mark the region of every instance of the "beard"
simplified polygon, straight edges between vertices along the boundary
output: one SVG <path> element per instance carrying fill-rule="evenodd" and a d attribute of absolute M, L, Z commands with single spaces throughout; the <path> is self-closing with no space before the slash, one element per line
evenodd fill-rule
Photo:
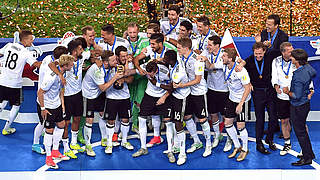
<path fill-rule="evenodd" d="M 83 58 L 82 54 L 81 54 L 77 56 L 79 58 L 77 59 L 82 59 Z"/>

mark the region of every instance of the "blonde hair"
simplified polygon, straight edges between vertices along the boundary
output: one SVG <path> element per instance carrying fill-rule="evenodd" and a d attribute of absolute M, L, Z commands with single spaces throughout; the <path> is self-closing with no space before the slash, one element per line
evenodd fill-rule
<path fill-rule="evenodd" d="M 59 66 L 61 67 L 70 63 L 70 62 L 74 62 L 75 60 L 75 58 L 73 56 L 64 54 L 60 56 L 59 61 Z"/>

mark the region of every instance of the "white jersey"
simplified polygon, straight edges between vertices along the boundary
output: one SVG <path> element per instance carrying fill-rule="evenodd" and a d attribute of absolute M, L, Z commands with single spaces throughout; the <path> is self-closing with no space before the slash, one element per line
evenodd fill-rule
<path fill-rule="evenodd" d="M 169 69 L 165 66 L 161 64 L 157 64 L 158 68 L 158 72 L 155 76 L 156 80 L 161 84 L 169 84 L 170 80 L 169 73 Z M 153 97 L 162 97 L 166 92 L 167 91 L 163 89 L 154 85 L 149 81 L 148 82 L 147 87 L 145 92 L 149 95 Z"/>
<path fill-rule="evenodd" d="M 168 37 L 173 39 L 178 40 L 180 25 L 181 22 L 185 21 L 189 21 L 191 24 L 191 21 L 189 19 L 185 18 L 180 18 L 179 16 L 177 23 L 174 25 L 170 24 L 170 22 L 168 18 L 161 19 L 160 22 L 160 29 L 163 34 Z M 196 24 L 193 24 L 193 32 L 197 33 L 197 29 Z"/>
<path fill-rule="evenodd" d="M 210 53 L 206 50 L 204 50 L 201 55 L 207 57 L 211 64 L 215 64 L 214 65 L 215 68 L 212 70 L 208 70 L 207 83 L 208 89 L 215 91 L 222 92 L 228 92 L 228 87 L 225 83 L 223 75 L 224 77 L 223 66 L 224 68 L 222 56 L 221 50 L 218 56 L 220 57 L 218 57 L 211 53 Z"/>
<path fill-rule="evenodd" d="M 161 52 L 162 53 L 155 52 L 152 50 L 151 45 L 150 45 L 146 47 L 147 51 L 148 52 L 144 53 L 146 57 L 150 57 L 151 61 L 152 60 L 160 58 L 163 58 L 166 51 L 170 50 L 171 49 L 165 46 L 163 46 L 163 48 Z"/>
<path fill-rule="evenodd" d="M 234 102 L 238 103 L 241 101 L 244 91 L 245 91 L 244 86 L 245 85 L 250 83 L 250 78 L 246 69 L 244 68 L 239 72 L 234 71 L 236 70 L 230 71 L 233 70 L 226 67 L 228 66 L 225 66 L 225 78 L 227 81 L 228 88 L 230 92 L 229 95 L 229 99 Z M 250 93 L 245 101 L 245 102 L 249 101 L 251 97 Z M 231 74 L 230 75 L 228 74 L 231 72 Z M 228 79 L 228 75 L 230 77 Z"/>
<path fill-rule="evenodd" d="M 0 54 L 4 55 L 2 59 L 1 57 L 0 64 L 0 85 L 3 86 L 11 88 L 21 88 L 23 80 L 22 79 L 22 75 L 25 64 L 28 63 L 31 67 L 36 61 L 36 60 L 31 52 L 25 47 L 21 44 L 17 43 L 9 43 L 4 46 L 4 47 L 0 49 Z"/>
<path fill-rule="evenodd" d="M 181 62 L 184 64 L 189 81 L 191 81 L 195 79 L 196 75 L 201 75 L 201 79 L 200 83 L 190 86 L 191 92 L 192 95 L 196 95 L 197 96 L 206 94 L 207 90 L 207 84 L 204 78 L 204 72 L 205 66 L 204 62 L 199 61 L 195 58 L 197 58 L 197 54 L 192 52 L 192 53 L 189 58 L 185 58 L 181 57 Z"/>
<path fill-rule="evenodd" d="M 52 70 L 48 69 L 43 75 L 44 75 L 43 80 L 43 82 L 39 85 L 41 89 L 45 91 L 44 96 L 44 104 L 45 108 L 51 109 L 55 109 L 59 107 L 61 104 L 60 96 L 60 92 L 62 87 L 62 84 L 60 79 Z M 37 96 L 37 101 L 39 105 L 39 102 L 38 98 Z"/>
<path fill-rule="evenodd" d="M 69 96 L 74 95 L 80 92 L 82 87 L 82 73 L 83 65 L 85 60 L 89 59 L 90 55 L 90 51 L 84 51 L 82 54 L 83 57 L 75 62 L 74 63 L 73 68 L 71 68 L 71 70 L 66 72 L 66 76 L 65 78 L 67 82 L 65 88 L 64 96 Z"/>
<path fill-rule="evenodd" d="M 88 99 L 94 99 L 96 98 L 102 93 L 100 89 L 99 90 L 99 85 L 103 85 L 105 83 L 104 76 L 105 76 L 104 71 L 102 67 L 99 67 L 94 63 L 87 71 L 84 78 L 82 82 L 82 96 Z"/>
<path fill-rule="evenodd" d="M 209 37 L 216 35 L 218 34 L 214 31 L 215 30 L 209 29 L 208 33 L 205 35 L 197 35 L 197 39 L 196 43 L 194 47 L 199 50 L 203 51 L 203 50 L 207 49 L 208 41 Z"/>
<path fill-rule="evenodd" d="M 115 89 L 114 86 L 111 86 L 106 92 L 106 97 L 109 99 L 113 99 L 117 100 L 126 99 L 130 98 L 130 94 L 128 86 L 126 82 L 123 83 L 123 88 L 118 90 L 119 89 Z M 116 72 L 116 68 L 112 68 L 112 69 L 108 78 L 109 78 L 108 81 L 112 79 L 115 76 Z"/>
<path fill-rule="evenodd" d="M 40 88 L 40 86 L 43 81 L 44 76 L 47 71 L 50 70 L 49 66 L 48 66 L 52 61 L 53 63 L 54 59 L 53 55 L 47 55 L 42 61 L 42 62 L 39 69 L 39 73 L 38 86 L 38 91 Z"/>
<path fill-rule="evenodd" d="M 130 49 L 130 45 L 128 41 L 126 39 L 119 37 L 115 36 L 115 40 L 113 44 L 111 45 L 105 42 L 104 43 L 104 39 L 100 39 L 97 44 L 103 48 L 103 50 L 107 50 L 111 51 L 115 53 L 116 48 L 120 46 L 123 46 L 127 48 L 128 51 Z"/>
<path fill-rule="evenodd" d="M 280 94 L 277 93 L 277 97 L 280 99 L 285 100 L 289 100 L 289 96 L 286 94 L 282 92 L 282 90 L 284 87 L 288 87 L 290 90 L 291 81 L 293 76 L 293 72 L 297 69 L 296 67 L 291 61 L 287 62 L 281 57 L 283 56 L 278 56 L 280 57 L 275 58 L 272 63 L 272 77 L 271 81 L 273 86 L 276 84 L 280 86 L 280 89 L 282 93 Z M 288 75 L 285 74 L 287 73 Z"/>
<path fill-rule="evenodd" d="M 170 80 L 171 78 L 172 82 L 177 83 L 177 84 L 181 82 L 182 83 L 187 83 L 189 80 L 184 67 L 182 63 L 182 62 L 177 61 L 177 64 L 173 67 L 170 66 Z M 190 87 L 186 87 L 182 88 L 178 88 L 173 90 L 172 95 L 178 99 L 183 99 L 187 97 L 190 93 L 191 92 Z"/>

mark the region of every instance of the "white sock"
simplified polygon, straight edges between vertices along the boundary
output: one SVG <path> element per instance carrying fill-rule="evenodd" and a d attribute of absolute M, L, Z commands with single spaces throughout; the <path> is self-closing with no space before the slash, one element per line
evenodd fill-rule
<path fill-rule="evenodd" d="M 285 139 L 285 144 L 291 144 L 290 138 L 286 140 Z"/>
<path fill-rule="evenodd" d="M 114 132 L 118 134 L 120 129 L 121 123 L 120 118 L 119 120 L 118 114 L 115 121 L 114 130 Z"/>
<path fill-rule="evenodd" d="M 54 150 L 58 150 L 59 148 L 59 142 L 61 141 L 63 133 L 64 133 L 64 128 L 60 128 L 56 126 L 53 133 L 53 145 L 52 149 Z"/>
<path fill-rule="evenodd" d="M 185 146 L 186 136 L 184 131 L 180 132 L 177 134 L 177 136 L 179 140 L 180 154 L 180 155 L 184 155 L 186 154 L 185 151 Z"/>
<path fill-rule="evenodd" d="M 112 138 L 115 131 L 114 128 L 115 130 L 115 125 L 110 125 L 112 124 L 107 123 L 106 128 L 107 126 L 107 146 L 112 146 Z"/>
<path fill-rule="evenodd" d="M 139 120 L 139 132 L 140 136 L 141 148 L 146 149 L 146 144 L 147 128 L 146 123 L 147 119 L 144 118 L 139 116 L 138 118 Z"/>
<path fill-rule="evenodd" d="M 69 140 L 67 137 L 66 139 L 62 139 L 64 149 L 64 153 L 69 151 L 70 150 L 69 145 Z"/>
<path fill-rule="evenodd" d="M 208 122 L 208 121 L 203 122 L 205 123 L 201 123 L 201 125 L 206 141 L 206 147 L 211 147 L 211 137 L 210 126 Z"/>
<path fill-rule="evenodd" d="M 13 121 L 14 121 L 18 114 L 20 106 L 13 105 L 11 109 L 9 114 L 9 118 L 5 125 L 4 129 L 7 130 L 9 129 Z"/>
<path fill-rule="evenodd" d="M 99 117 L 99 126 L 102 140 L 103 138 L 104 140 L 107 136 L 107 133 L 106 130 L 107 132 L 106 127 L 106 120 L 102 119 L 102 117 Z"/>
<path fill-rule="evenodd" d="M 246 129 L 246 128 L 241 129 L 243 130 L 239 130 L 240 134 L 240 137 L 242 141 L 242 150 L 246 151 L 247 153 L 248 149 L 248 133 Z"/>
<path fill-rule="evenodd" d="M 176 127 L 175 129 L 175 125 L 174 122 L 172 128 L 173 126 L 173 143 L 174 141 L 173 146 L 175 147 L 179 147 L 179 140 L 177 134 Z"/>
<path fill-rule="evenodd" d="M 78 132 L 80 131 L 72 131 L 71 129 L 71 143 L 72 145 L 76 145 L 77 144 L 77 140 Z"/>
<path fill-rule="evenodd" d="M 35 128 L 34 131 L 33 144 L 39 144 L 41 134 L 42 134 L 44 127 L 44 123 L 42 124 L 39 122 Z"/>
<path fill-rule="evenodd" d="M 167 122 L 166 124 L 165 122 L 166 128 L 166 134 L 168 147 L 168 151 L 170 152 L 172 151 L 172 147 L 174 142 L 173 141 L 173 136 L 174 132 L 173 127 L 174 124 L 171 122 Z"/>
<path fill-rule="evenodd" d="M 9 101 L 3 100 L 0 104 L 0 112 L 4 111 L 3 110 L 6 106 L 8 102 Z"/>
<path fill-rule="evenodd" d="M 51 149 L 53 141 L 53 134 L 51 134 L 45 133 L 44 138 L 44 143 L 46 154 L 47 156 L 51 156 Z"/>
<path fill-rule="evenodd" d="M 84 136 L 86 145 L 90 145 L 91 143 L 92 128 L 92 124 L 88 123 L 86 123 L 83 129 L 84 129 Z"/>
<path fill-rule="evenodd" d="M 219 123 L 220 123 L 219 120 L 217 122 L 213 122 L 213 130 L 215 133 L 215 138 L 218 138 L 220 136 Z"/>
<path fill-rule="evenodd" d="M 232 140 L 235 147 L 236 148 L 240 148 L 240 144 L 239 140 L 237 136 L 237 132 L 234 126 L 233 125 L 230 127 L 226 127 L 226 130 L 228 134 Z"/>
<path fill-rule="evenodd" d="M 152 123 L 154 130 L 154 136 L 160 136 L 160 128 L 161 120 L 159 115 L 152 115 Z"/>
<path fill-rule="evenodd" d="M 186 125 L 187 129 L 192 137 L 193 137 L 194 143 L 200 143 L 200 140 L 197 133 L 196 125 L 193 119 L 191 118 L 188 120 L 186 120 Z"/>
<path fill-rule="evenodd" d="M 121 127 L 122 139 L 122 143 L 126 143 L 127 142 L 127 138 L 129 130 L 130 129 L 129 122 L 127 123 L 121 122 Z"/>

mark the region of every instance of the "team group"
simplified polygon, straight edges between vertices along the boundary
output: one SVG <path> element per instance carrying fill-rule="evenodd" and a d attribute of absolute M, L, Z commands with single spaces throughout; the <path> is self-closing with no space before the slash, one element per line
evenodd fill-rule
<path fill-rule="evenodd" d="M 101 40 L 96 44 L 94 27 L 88 26 L 82 27 L 82 36 L 66 38 L 54 49 L 53 54 L 45 57 L 42 62 L 37 61 L 26 47 L 32 46 L 33 39 L 32 32 L 24 30 L 19 33 L 20 43 L 9 43 L 0 50 L 3 60 L 0 65 L 0 112 L 8 103 L 12 106 L 8 119 L 1 134 L 8 135 L 16 131 L 11 125 L 18 113 L 22 98 L 22 71 L 26 63 L 39 68 L 39 79 L 37 97 L 37 109 L 40 121 L 35 128 L 32 150 L 46 155 L 46 165 L 52 168 L 59 168 L 53 159 L 69 160 L 71 158 L 77 158 L 76 152 L 84 152 L 89 156 L 96 156 L 91 144 L 92 126 L 95 112 L 97 112 L 101 137 L 101 145 L 105 147 L 105 154 L 112 154 L 113 147 L 121 145 L 124 149 L 133 150 L 134 148 L 127 139 L 131 120 L 132 130 L 138 133 L 140 140 L 140 148 L 131 156 L 136 157 L 148 154 L 148 148 L 161 143 L 160 128 L 161 121 L 165 124 L 168 149 L 164 152 L 171 163 L 184 164 L 187 159 L 186 153 L 191 153 L 204 147 L 198 136 L 196 122 L 200 123 L 205 139 L 204 157 L 210 156 L 213 148 L 217 147 L 222 136 L 219 129 L 220 119 L 223 120 L 225 129 L 228 135 L 224 151 L 229 151 L 234 144 L 233 152 L 227 156 L 243 162 L 249 152 L 248 147 L 248 133 L 245 125 L 247 105 L 252 95 L 256 117 L 256 149 L 263 154 L 271 153 L 262 144 L 266 107 L 269 117 L 267 135 L 265 140 L 271 150 L 277 150 L 272 139 L 280 118 L 285 144 L 279 155 L 285 155 L 291 148 L 290 135 L 292 120 L 290 124 L 291 106 L 300 105 L 298 101 L 307 94 L 308 103 L 314 91 L 311 81 L 306 82 L 309 91 L 294 92 L 291 86 L 294 73 L 300 67 L 310 67 L 309 79 L 315 76 L 315 72 L 308 63 L 303 63 L 307 56 L 304 50 L 298 49 L 294 50 L 285 33 L 279 29 L 280 20 L 278 15 L 269 15 L 266 21 L 266 29 L 255 37 L 256 41 L 252 48 L 253 54 L 244 60 L 240 59 L 236 48 L 221 48 L 221 39 L 210 26 L 210 20 L 205 16 L 198 17 L 196 24 L 187 19 L 179 17 L 180 8 L 174 5 L 169 8 L 168 19 L 161 20 L 160 23 L 152 22 L 147 26 L 146 33 L 139 32 L 139 25 L 133 22 L 129 23 L 123 37 L 115 36 L 114 25 L 108 24 L 101 28 Z M 82 116 L 86 117 L 83 129 L 85 149 L 81 148 L 77 141 Z M 306 149 L 302 148 L 301 160 L 315 159 L 311 146 Z M 155 136 L 147 143 L 147 119 L 151 119 Z M 186 150 L 185 126 L 194 141 L 191 147 Z M 44 128 L 45 133 L 43 142 L 45 149 L 38 143 Z M 59 153 L 59 143 L 62 139 L 65 153 Z M 71 118 L 71 141 L 69 145 L 68 130 Z M 121 133 L 121 144 L 117 140 L 119 128 Z M 215 133 L 211 142 L 211 128 Z M 179 153 L 177 161 L 174 153 Z M 239 131 L 241 143 L 238 138 Z"/>

